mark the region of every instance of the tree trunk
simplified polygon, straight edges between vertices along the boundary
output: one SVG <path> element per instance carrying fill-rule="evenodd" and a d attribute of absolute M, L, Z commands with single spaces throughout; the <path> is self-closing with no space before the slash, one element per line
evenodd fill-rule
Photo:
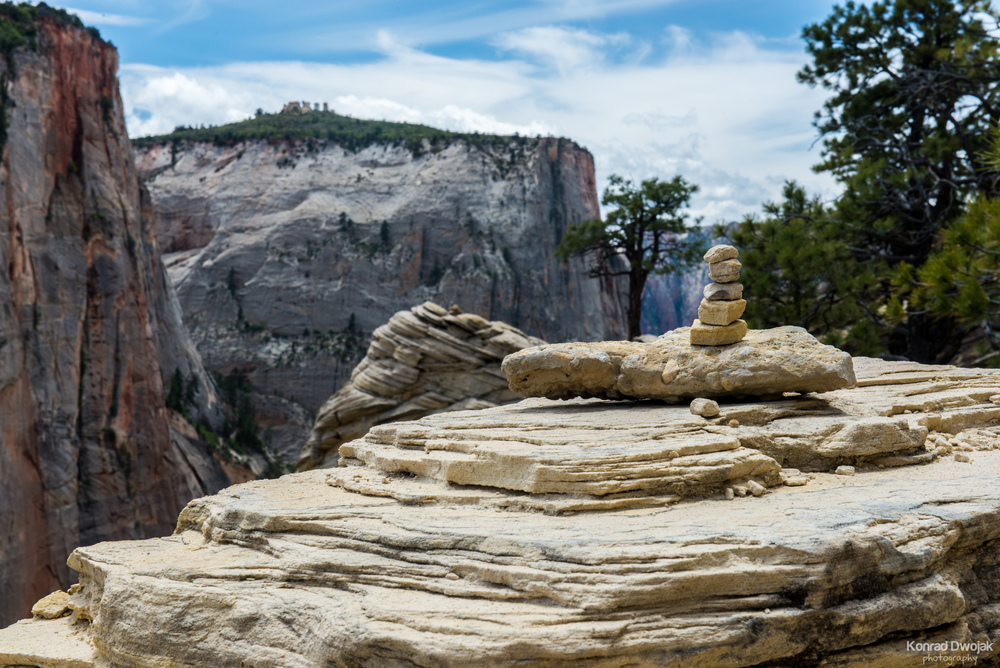
<path fill-rule="evenodd" d="M 646 272 L 633 271 L 629 275 L 629 298 L 627 318 L 628 318 L 628 329 L 627 338 L 631 340 L 641 335 L 642 297 L 647 276 Z"/>

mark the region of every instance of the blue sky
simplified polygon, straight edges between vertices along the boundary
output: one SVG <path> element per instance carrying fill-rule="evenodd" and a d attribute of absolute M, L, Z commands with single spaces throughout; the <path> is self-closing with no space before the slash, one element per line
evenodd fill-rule
<path fill-rule="evenodd" d="M 336 2 L 233 0 L 75 0 L 65 6 L 118 46 L 127 122 L 132 136 L 165 132 L 177 125 L 219 124 L 247 118 L 258 107 L 274 112 L 287 100 L 327 101 L 336 111 L 368 118 L 420 122 L 453 130 L 566 135 L 594 152 L 600 189 L 613 172 L 638 179 L 680 173 L 702 187 L 692 207 L 708 223 L 735 219 L 777 196 L 784 180 L 794 178 L 828 197 L 836 192 L 830 178 L 810 172 L 819 157 L 811 120 L 826 95 L 795 82 L 795 73 L 807 60 L 799 34 L 803 25 L 826 18 L 834 3 L 818 0 L 555 0 L 402 2 L 398 1 Z"/>

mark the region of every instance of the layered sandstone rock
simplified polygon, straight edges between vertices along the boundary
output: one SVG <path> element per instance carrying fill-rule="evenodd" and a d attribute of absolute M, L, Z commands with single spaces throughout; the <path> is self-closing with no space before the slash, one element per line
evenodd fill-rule
<path fill-rule="evenodd" d="M 170 430 L 164 403 L 164 380 L 177 370 L 198 384 L 192 417 L 211 423 L 221 419 L 208 379 L 182 325 L 179 307 L 159 257 L 124 125 L 116 78 L 117 54 L 112 46 L 40 5 L 36 12 L 37 48 L 22 48 L 0 62 L 6 88 L 6 136 L 0 167 L 0 317 L 0 619 L 9 622 L 27 614 L 37 597 L 69 582 L 66 558 L 74 547 L 101 541 L 169 534 L 177 513 L 190 499 L 222 488 L 229 480 L 203 444 Z M 15 30 L 4 22 L 5 36 Z"/>
<path fill-rule="evenodd" d="M 623 337 L 621 302 L 615 285 L 589 278 L 585 261 L 576 258 L 564 266 L 552 254 L 568 226 L 599 215 L 592 155 L 568 139 L 509 138 L 480 146 L 459 137 L 421 153 L 401 144 L 372 144 L 355 152 L 333 142 L 254 141 L 230 145 L 162 141 L 136 149 L 138 163 L 154 202 L 158 235 L 172 256 L 167 259 L 193 338 L 208 367 L 220 372 L 244 371 L 255 387 L 258 406 L 268 403 L 262 426 L 270 428 L 275 448 L 298 453 L 322 404 L 346 382 L 364 354 L 370 333 L 399 311 L 428 300 L 509 324 L 544 340 L 597 340 Z"/>
<path fill-rule="evenodd" d="M 172 538 L 103 544 L 75 551 L 71 561 L 81 585 L 40 605 L 38 616 L 0 632 L 0 665 L 96 667 L 108 665 L 613 666 L 708 668 L 770 665 L 921 666 L 942 652 L 915 649 L 907 643 L 960 643 L 944 655 L 971 657 L 983 665 L 998 657 L 1000 586 L 1000 451 L 999 374 L 991 372 L 856 359 L 858 388 L 768 402 L 720 402 L 721 415 L 706 419 L 681 406 L 629 402 L 527 400 L 515 405 L 382 425 L 343 447 L 343 466 L 240 485 L 188 505 Z"/>
<path fill-rule="evenodd" d="M 477 315 L 461 313 L 459 309 L 446 310 L 431 302 L 397 313 L 384 325 L 376 329 L 365 359 L 355 368 L 350 381 L 327 401 L 319 412 L 311 437 L 302 452 L 298 465 L 299 470 L 337 466 L 338 448 L 342 443 L 364 436 L 372 426 L 386 422 L 413 419 L 439 412 L 483 408 L 520 400 L 520 396 L 510 391 L 499 365 L 506 355 L 543 342 L 501 322 L 490 322 Z"/>
<path fill-rule="evenodd" d="M 855 378 L 851 357 L 833 346 L 823 345 L 801 327 L 780 327 L 749 332 L 741 342 L 723 346 L 691 345 L 688 328 L 680 328 L 648 342 L 613 342 L 549 344 L 525 349 L 506 358 L 501 366 L 512 390 L 525 396 L 558 399 L 581 397 L 653 399 L 675 403 L 683 399 L 736 396 L 774 397 L 786 392 L 822 392 L 854 386 Z"/>

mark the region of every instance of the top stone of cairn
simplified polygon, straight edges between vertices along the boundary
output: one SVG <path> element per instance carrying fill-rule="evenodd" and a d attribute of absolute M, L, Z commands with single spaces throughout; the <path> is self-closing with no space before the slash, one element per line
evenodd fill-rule
<path fill-rule="evenodd" d="M 739 253 L 737 249 L 730 245 L 716 245 L 709 249 L 703 257 L 704 261 L 710 263 L 714 263 L 737 258 Z"/>

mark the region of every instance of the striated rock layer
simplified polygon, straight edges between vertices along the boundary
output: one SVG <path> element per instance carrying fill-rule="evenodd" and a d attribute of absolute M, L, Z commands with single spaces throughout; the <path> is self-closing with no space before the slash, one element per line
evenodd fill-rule
<path fill-rule="evenodd" d="M 824 345 L 800 327 L 779 327 L 746 333 L 742 341 L 724 345 L 702 346 L 689 339 L 690 328 L 680 328 L 647 342 L 611 341 L 606 342 L 549 344 L 522 350 L 507 357 L 501 366 L 512 390 L 525 396 L 558 399 L 577 397 L 656 399 L 671 402 L 700 397 L 751 396 L 775 397 L 787 392 L 822 392 L 854 386 L 855 378 L 850 355 L 832 346 Z"/>
<path fill-rule="evenodd" d="M 721 415 L 708 420 L 691 414 L 686 406 L 583 400 L 557 403 L 543 398 L 474 412 L 447 413 L 373 428 L 365 438 L 343 445 L 343 466 L 248 483 L 193 502 L 182 513 L 173 538 L 96 545 L 75 551 L 70 563 L 80 574 L 80 586 L 39 603 L 37 616 L 0 632 L 0 665 L 67 666 L 547 666 L 719 668 L 750 666 L 922 666 L 929 656 L 969 656 L 984 665 L 997 658 L 1000 635 L 1000 426 L 1000 374 L 861 359 L 856 361 L 858 388 L 768 402 L 721 404 Z M 913 643 L 960 643 L 958 650 L 914 650 Z"/>
<path fill-rule="evenodd" d="M 365 359 L 356 367 L 349 382 L 329 399 L 320 411 L 310 439 L 302 451 L 298 465 L 299 470 L 337 466 L 339 445 L 364 436 L 371 426 L 387 422 L 412 419 L 439 412 L 485 408 L 520 400 L 520 396 L 510 391 L 499 365 L 505 356 L 526 347 L 545 343 L 501 322 L 490 322 L 477 315 L 448 311 L 431 302 L 395 314 L 387 323 L 375 331 Z"/>
<path fill-rule="evenodd" d="M 577 258 L 564 265 L 552 255 L 568 226 L 599 215 L 592 154 L 567 139 L 510 137 L 497 144 L 476 146 L 461 138 L 417 154 L 401 144 L 373 144 L 354 153 L 335 143 L 246 142 L 224 147 L 206 143 L 161 143 L 137 149 L 136 156 L 155 205 L 158 235 L 172 256 L 167 259 L 192 335 L 208 367 L 223 373 L 241 369 L 255 386 L 257 404 L 275 396 L 315 415 L 326 400 L 349 379 L 352 368 L 363 357 L 369 334 L 397 312 L 428 300 L 508 324 L 546 340 L 597 340 L 623 337 L 621 303 L 616 285 L 588 278 L 586 261 Z M 269 399 L 273 440 L 279 449 L 300 448 L 312 425 Z"/>
<path fill-rule="evenodd" d="M 139 184 L 123 119 L 116 78 L 117 54 L 111 45 L 56 18 L 42 6 L 37 24 L 37 48 L 14 50 L 11 60 L 0 59 L 6 93 L 6 138 L 0 162 L 0 327 L 0 621 L 10 622 L 26 614 L 38 596 L 68 583 L 70 572 L 64 563 L 72 548 L 100 541 L 170 534 L 177 513 L 191 498 L 219 490 L 230 481 L 203 445 L 171 429 L 164 403 L 164 379 L 178 369 L 198 384 L 195 417 L 210 422 L 220 417 L 201 362 L 183 328 L 179 306 L 157 252 L 148 205 Z"/>

